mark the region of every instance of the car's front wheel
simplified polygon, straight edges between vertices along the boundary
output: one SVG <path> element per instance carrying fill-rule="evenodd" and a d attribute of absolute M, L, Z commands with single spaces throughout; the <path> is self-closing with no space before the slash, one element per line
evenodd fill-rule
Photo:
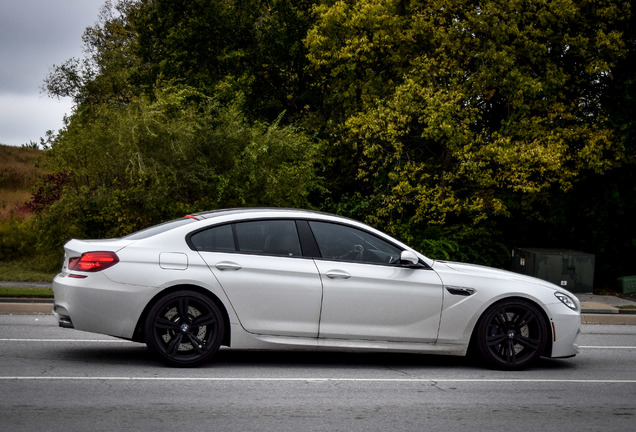
<path fill-rule="evenodd" d="M 149 311 L 145 324 L 145 336 L 147 347 L 164 362 L 172 366 L 189 367 L 196 366 L 210 359 L 219 349 L 224 333 L 224 323 L 222 315 L 216 304 L 206 296 L 194 291 L 179 291 L 167 295 L 159 299 Z"/>
<path fill-rule="evenodd" d="M 543 315 L 533 303 L 520 299 L 509 299 L 495 304 L 486 310 L 479 322 L 476 331 L 476 344 L 481 355 L 486 362 L 499 369 L 514 370 L 525 368 L 534 361 L 544 352 L 547 342 L 548 333 L 546 321 Z"/>

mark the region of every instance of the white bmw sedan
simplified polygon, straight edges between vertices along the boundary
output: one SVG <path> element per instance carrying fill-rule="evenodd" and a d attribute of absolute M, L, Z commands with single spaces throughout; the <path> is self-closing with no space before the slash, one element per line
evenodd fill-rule
<path fill-rule="evenodd" d="M 222 345 L 245 349 L 305 349 L 409 352 L 465 356 L 470 348 L 491 366 L 502 369 L 523 369 L 539 357 L 571 357 L 577 353 L 575 342 L 580 326 L 580 304 L 574 295 L 550 283 L 522 275 L 481 266 L 432 260 L 394 239 L 360 222 L 332 215 L 302 210 L 247 208 L 200 213 L 143 230 L 123 238 L 106 240 L 70 240 L 65 246 L 65 259 L 61 273 L 54 279 L 54 314 L 60 326 L 144 342 L 159 359 L 172 366 L 196 366 L 211 359 Z"/>

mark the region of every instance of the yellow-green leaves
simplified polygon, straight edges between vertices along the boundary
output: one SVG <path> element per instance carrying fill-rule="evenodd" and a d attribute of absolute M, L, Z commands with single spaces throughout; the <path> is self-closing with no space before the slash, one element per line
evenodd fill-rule
<path fill-rule="evenodd" d="M 326 3 L 314 8 L 317 20 L 306 39 L 310 64 L 319 73 L 327 93 L 325 101 L 342 125 L 340 139 L 357 150 L 357 177 L 373 201 L 381 204 L 369 218 L 389 225 L 396 212 L 425 223 L 446 223 L 449 218 L 475 224 L 494 216 L 507 215 L 507 196 L 534 196 L 554 189 L 569 190 L 582 170 L 601 172 L 613 167 L 622 151 L 597 100 L 613 64 L 627 51 L 615 24 L 623 20 L 627 4 L 606 0 L 593 3 L 564 0 L 533 2 L 518 0 L 389 1 L 361 0 Z"/>

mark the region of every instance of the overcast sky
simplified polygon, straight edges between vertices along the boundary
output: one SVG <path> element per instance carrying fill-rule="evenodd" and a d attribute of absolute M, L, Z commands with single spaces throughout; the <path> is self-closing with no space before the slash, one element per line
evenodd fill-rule
<path fill-rule="evenodd" d="M 72 101 L 67 98 L 59 100 L 50 97 L 41 91 L 44 79 L 53 65 L 59 65 L 71 57 L 82 58 L 82 35 L 86 27 L 94 25 L 98 19 L 99 11 L 105 0 L 0 0 L 0 144 L 14 145 L 18 146 L 32 141 L 39 142 L 40 137 L 44 137 L 47 130 L 57 131 L 62 127 L 64 114 L 71 114 Z"/>

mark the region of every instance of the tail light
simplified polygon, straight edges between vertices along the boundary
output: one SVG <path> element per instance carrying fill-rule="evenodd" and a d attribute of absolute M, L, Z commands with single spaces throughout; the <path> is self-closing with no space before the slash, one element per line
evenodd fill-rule
<path fill-rule="evenodd" d="M 78 257 L 69 258 L 68 269 L 73 271 L 96 272 L 104 270 L 118 263 L 119 259 L 115 253 L 106 251 L 107 252 L 87 252 Z"/>

